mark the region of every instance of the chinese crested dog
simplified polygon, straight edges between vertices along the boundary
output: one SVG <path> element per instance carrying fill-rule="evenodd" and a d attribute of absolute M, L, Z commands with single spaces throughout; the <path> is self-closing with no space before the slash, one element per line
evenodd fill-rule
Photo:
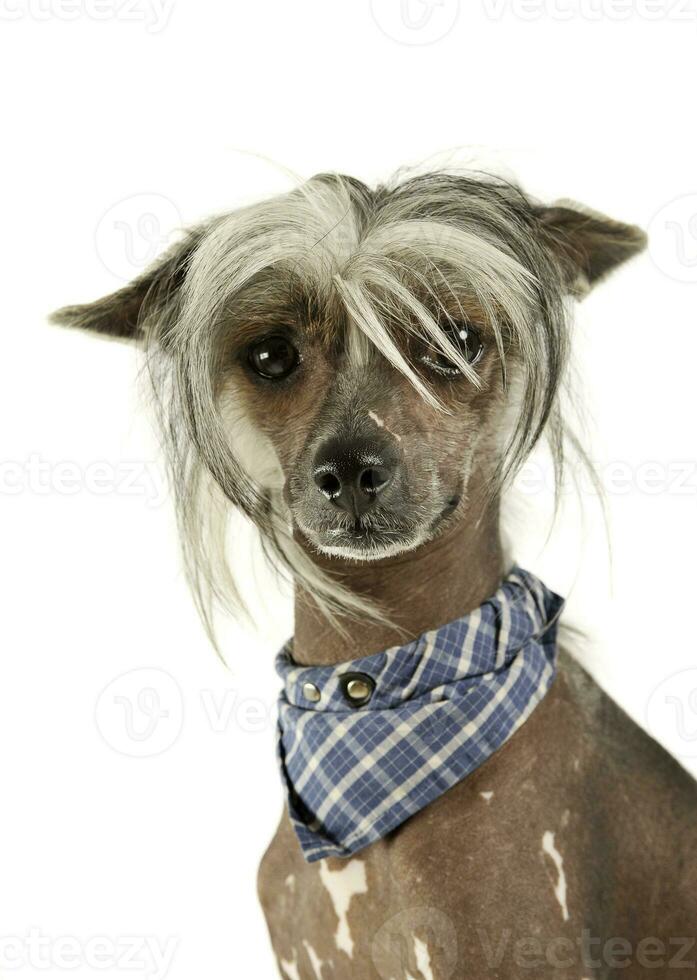
<path fill-rule="evenodd" d="M 231 510 L 238 509 L 257 527 L 270 561 L 293 579 L 296 599 L 295 635 L 277 660 L 284 687 L 279 704 L 279 757 L 288 805 L 260 870 L 259 889 L 280 971 L 289 980 L 494 978 L 516 980 L 527 970 L 537 978 L 666 977 L 697 959 L 697 787 L 690 777 L 605 695 L 555 640 L 561 600 L 503 555 L 499 523 L 501 493 L 541 438 L 547 438 L 560 475 L 566 446 L 576 447 L 559 409 L 569 350 L 571 305 L 646 244 L 642 231 L 569 202 L 544 206 L 507 181 L 485 175 L 436 172 L 373 188 L 349 177 L 322 173 L 290 192 L 195 226 L 134 283 L 99 301 L 58 311 L 57 322 L 140 343 L 146 350 L 167 445 L 188 574 L 207 630 L 213 637 L 217 612 L 241 608 L 226 531 Z"/>

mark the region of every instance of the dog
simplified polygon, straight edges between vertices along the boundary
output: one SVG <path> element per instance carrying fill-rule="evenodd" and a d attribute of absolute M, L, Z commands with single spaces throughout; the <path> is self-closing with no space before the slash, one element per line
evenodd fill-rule
<path fill-rule="evenodd" d="M 562 472 L 567 435 L 560 404 L 567 368 L 572 304 L 646 245 L 643 231 L 567 201 L 544 206 L 511 182 L 484 174 L 439 172 L 401 177 L 377 188 L 338 174 L 320 174 L 290 192 L 200 224 L 130 285 L 103 299 L 57 311 L 54 321 L 144 345 L 166 442 L 188 574 L 205 627 L 214 642 L 216 616 L 239 612 L 242 602 L 224 539 L 231 508 L 256 524 L 270 562 L 295 582 L 295 633 L 279 662 L 285 685 L 278 750 L 289 803 L 261 865 L 258 890 L 280 972 L 288 980 L 415 979 L 670 977 L 677 966 L 695 972 L 697 919 L 697 783 L 599 688 L 554 637 L 561 602 L 525 572 L 512 573 L 500 539 L 500 495 L 541 438 L 548 438 L 557 471 Z M 429 792 L 380 768 L 386 753 L 413 751 L 415 716 L 423 717 Z M 417 673 L 440 669 L 453 648 L 452 673 L 413 702 Z M 463 671 L 461 649 L 485 636 L 496 668 L 474 670 L 475 646 Z M 439 750 L 444 713 L 457 720 L 452 759 Z M 525 638 L 510 646 L 521 597 L 530 603 Z M 387 666 L 412 673 L 396 695 L 385 681 Z M 338 762 L 351 744 L 361 776 L 341 774 Z M 484 750 L 480 738 L 489 710 L 503 712 Z M 531 679 L 519 699 L 503 688 L 515 673 Z M 356 814 L 372 774 L 371 818 Z M 319 802 L 302 790 L 312 776 Z M 481 711 L 466 706 L 474 690 Z M 376 813 L 391 815 L 382 830 Z"/>

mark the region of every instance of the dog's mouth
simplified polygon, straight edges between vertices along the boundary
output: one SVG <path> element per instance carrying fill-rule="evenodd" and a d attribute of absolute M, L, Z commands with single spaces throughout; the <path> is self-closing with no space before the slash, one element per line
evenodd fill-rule
<path fill-rule="evenodd" d="M 416 546 L 420 537 L 418 528 L 413 523 L 378 520 L 375 515 L 351 518 L 347 515 L 346 519 L 339 518 L 331 525 L 324 524 L 316 528 L 300 527 L 303 534 L 317 550 L 325 554 L 348 558 L 367 560 L 393 555 Z"/>
<path fill-rule="evenodd" d="M 337 514 L 332 522 L 322 522 L 319 526 L 311 528 L 298 521 L 300 530 L 313 547 L 324 554 L 367 561 L 388 557 L 412 550 L 438 534 L 441 528 L 458 508 L 461 498 L 459 494 L 451 497 L 433 520 L 415 520 L 397 519 L 393 515 L 373 513 L 359 517 Z"/>

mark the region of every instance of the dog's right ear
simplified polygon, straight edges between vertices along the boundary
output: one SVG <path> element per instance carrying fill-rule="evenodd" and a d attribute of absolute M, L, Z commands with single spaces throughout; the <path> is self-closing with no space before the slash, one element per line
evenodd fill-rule
<path fill-rule="evenodd" d="M 203 235 L 203 228 L 190 231 L 180 242 L 172 246 L 141 275 L 125 287 L 91 303 L 64 307 L 51 314 L 50 322 L 57 324 L 91 331 L 114 338 L 132 341 L 144 340 L 145 334 L 145 321 L 166 318 L 177 306 L 181 287 L 193 254 Z"/>
<path fill-rule="evenodd" d="M 561 264 L 568 291 L 579 299 L 586 295 L 592 288 L 622 264 L 641 252 L 646 247 L 647 237 L 642 228 L 611 219 L 605 215 L 571 201 L 560 201 L 551 206 L 538 208 L 537 212 L 544 243 L 554 253 Z"/>

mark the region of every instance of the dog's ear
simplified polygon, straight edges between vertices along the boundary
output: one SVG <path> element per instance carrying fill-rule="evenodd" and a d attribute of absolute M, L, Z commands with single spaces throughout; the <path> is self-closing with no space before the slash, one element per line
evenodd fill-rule
<path fill-rule="evenodd" d="M 544 242 L 555 254 L 563 268 L 569 292 L 581 298 L 617 267 L 643 250 L 647 242 L 647 236 L 639 227 L 612 220 L 604 215 L 571 201 L 560 201 L 550 206 L 539 208 L 537 213 Z"/>
<path fill-rule="evenodd" d="M 179 242 L 172 246 L 141 275 L 132 282 L 119 290 L 91 303 L 64 307 L 51 314 L 50 321 L 57 324 L 92 331 L 118 339 L 138 341 L 144 339 L 144 325 L 147 318 L 164 318 L 175 308 L 178 302 L 180 289 L 185 277 L 192 255 L 202 236 L 203 228 L 192 230 Z"/>

